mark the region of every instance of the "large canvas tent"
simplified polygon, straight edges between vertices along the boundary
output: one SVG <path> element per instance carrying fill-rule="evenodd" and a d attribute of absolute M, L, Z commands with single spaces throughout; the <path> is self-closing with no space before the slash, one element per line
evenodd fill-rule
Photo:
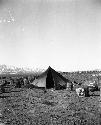
<path fill-rule="evenodd" d="M 64 89 L 68 88 L 66 87 L 70 85 L 67 85 L 72 83 L 68 80 L 69 79 L 64 78 L 61 74 L 57 72 L 49 66 L 49 68 L 44 72 L 36 79 L 34 81 L 32 84 L 37 87 L 42 88 L 50 89 L 53 88 L 58 90 L 60 89 Z"/>

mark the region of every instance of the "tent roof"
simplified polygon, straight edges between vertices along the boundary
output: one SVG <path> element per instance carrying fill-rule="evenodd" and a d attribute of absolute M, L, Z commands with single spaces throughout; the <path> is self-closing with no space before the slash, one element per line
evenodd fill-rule
<path fill-rule="evenodd" d="M 64 77 L 59 73 L 49 66 L 48 69 L 39 76 L 40 78 L 44 76 L 45 74 L 46 76 L 49 71 L 53 74 L 54 73 L 58 75 L 64 82 L 72 82 L 68 79 L 67 79 Z"/>

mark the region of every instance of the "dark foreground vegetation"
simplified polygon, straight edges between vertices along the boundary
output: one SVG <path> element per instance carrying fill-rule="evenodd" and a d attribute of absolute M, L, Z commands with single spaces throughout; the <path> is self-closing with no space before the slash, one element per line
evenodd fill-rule
<path fill-rule="evenodd" d="M 4 93 L 1 94 L 0 101 L 0 119 L 2 123 L 5 123 L 5 125 L 100 125 L 101 123 L 101 116 L 99 108 L 99 96 L 82 97 L 78 97 L 74 91 L 71 92 L 67 90 L 59 90 L 55 91 L 47 90 L 47 92 L 45 94 L 43 90 L 37 89 L 27 89 L 23 88 L 25 89 L 15 89 L 16 92 Z"/>
<path fill-rule="evenodd" d="M 90 93 L 90 97 L 80 97 L 76 94 L 75 89 L 73 91 L 67 90 L 52 90 L 52 89 L 44 91 L 44 90 L 31 87 L 27 87 L 29 83 L 29 81 L 31 82 L 36 78 L 32 75 L 30 75 L 29 79 L 28 76 L 23 76 L 1 77 L 1 81 L 3 80 L 4 83 L 1 82 L 1 85 L 4 85 L 6 79 L 6 88 L 3 90 L 1 87 L 0 94 L 0 122 L 5 124 L 6 125 L 101 125 L 101 117 L 100 100 L 99 91 L 91 92 Z M 24 83 L 19 86 L 18 82 L 19 83 Z M 25 83 L 23 80 L 26 77 L 27 81 L 25 79 Z"/>

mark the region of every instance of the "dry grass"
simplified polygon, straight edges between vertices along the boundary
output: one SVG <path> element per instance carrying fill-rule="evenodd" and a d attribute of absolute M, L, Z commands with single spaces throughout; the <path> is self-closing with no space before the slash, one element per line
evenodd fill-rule
<path fill-rule="evenodd" d="M 46 92 L 45 95 L 43 90 L 35 89 L 17 89 L 17 91 L 3 94 L 1 94 L 0 105 L 0 111 L 1 115 L 0 116 L 1 122 L 6 124 L 7 125 L 63 125 L 100 125 L 101 123 L 100 119 L 99 102 L 99 96 L 82 97 L 78 97 L 75 92 L 76 91 L 71 92 L 67 90 L 63 90 L 55 91 L 47 90 L 47 94 Z M 4 99 L 3 97 L 4 95 Z"/>

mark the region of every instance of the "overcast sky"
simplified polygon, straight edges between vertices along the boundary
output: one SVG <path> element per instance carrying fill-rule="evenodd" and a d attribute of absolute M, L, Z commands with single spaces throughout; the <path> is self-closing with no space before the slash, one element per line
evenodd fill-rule
<path fill-rule="evenodd" d="M 101 69 L 101 4 L 100 0 L 0 0 L 0 64 L 14 65 L 20 67 L 24 66 L 29 67 L 45 68 L 46 69 L 49 65 L 56 69 L 56 70 L 67 71 L 86 70 Z"/>

